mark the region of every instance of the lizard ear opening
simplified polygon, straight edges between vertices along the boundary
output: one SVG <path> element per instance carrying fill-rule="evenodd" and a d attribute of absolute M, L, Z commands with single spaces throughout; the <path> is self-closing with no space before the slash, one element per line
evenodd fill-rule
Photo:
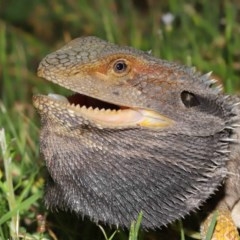
<path fill-rule="evenodd" d="M 200 105 L 200 103 L 197 97 L 192 93 L 187 91 L 183 91 L 182 93 L 181 91 L 181 99 L 184 105 L 188 108 L 194 107 Z"/>

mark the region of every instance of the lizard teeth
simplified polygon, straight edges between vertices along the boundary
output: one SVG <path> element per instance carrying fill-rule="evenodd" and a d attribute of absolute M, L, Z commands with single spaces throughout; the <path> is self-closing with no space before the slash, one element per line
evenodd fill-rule
<path fill-rule="evenodd" d="M 150 110 L 142 109 L 133 109 L 125 107 L 121 109 L 112 109 L 108 108 L 108 109 L 90 106 L 76 104 L 74 103 L 70 103 L 67 98 L 63 96 L 58 94 L 53 94 L 48 94 L 48 98 L 52 99 L 56 104 L 64 107 L 63 104 L 67 104 L 69 107 L 69 111 L 71 115 L 74 114 L 80 116 L 85 119 L 93 122 L 99 127 L 109 127 L 107 128 L 116 127 L 137 127 L 158 128 L 163 128 L 173 125 L 174 121 L 156 112 Z"/>
<path fill-rule="evenodd" d="M 59 102 L 65 103 L 69 103 L 68 99 L 65 97 L 61 95 L 57 94 L 49 93 L 48 96 L 49 97 L 54 100 L 61 101 Z"/>

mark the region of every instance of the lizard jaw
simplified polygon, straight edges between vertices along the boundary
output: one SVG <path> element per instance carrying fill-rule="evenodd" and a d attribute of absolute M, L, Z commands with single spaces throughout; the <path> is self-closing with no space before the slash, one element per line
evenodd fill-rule
<path fill-rule="evenodd" d="M 40 95 L 34 95 L 33 100 L 34 106 L 38 109 L 40 113 L 48 111 L 46 106 L 51 106 L 51 108 L 59 109 L 60 112 L 63 108 L 68 111 L 70 115 L 74 115 L 79 116 L 83 118 L 88 121 L 93 122 L 97 126 L 101 128 L 111 128 L 142 127 L 159 129 L 168 127 L 173 124 L 173 120 L 170 119 L 154 111 L 146 109 L 140 108 L 134 108 L 118 106 L 114 105 L 110 103 L 105 103 L 98 100 L 87 97 L 77 93 L 67 98 L 61 95 L 55 94 L 49 94 L 48 96 Z M 88 103 L 89 99 L 91 103 Z"/>

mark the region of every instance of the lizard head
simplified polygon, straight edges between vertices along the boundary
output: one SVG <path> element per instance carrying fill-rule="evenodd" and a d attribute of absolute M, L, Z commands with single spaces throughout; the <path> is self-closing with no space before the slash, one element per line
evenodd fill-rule
<path fill-rule="evenodd" d="M 192 210 L 197 208 L 214 192 L 226 175 L 226 163 L 229 157 L 229 148 L 231 143 L 233 107 L 231 102 L 221 93 L 220 88 L 211 86 L 216 82 L 210 78 L 210 74 L 202 75 L 187 67 L 155 58 L 148 53 L 128 47 L 121 47 L 94 37 L 77 38 L 59 50 L 45 57 L 38 68 L 38 75 L 75 92 L 75 94 L 67 98 L 55 94 L 34 96 L 33 103 L 40 115 L 42 122 L 40 150 L 45 159 L 50 178 L 47 185 L 45 199 L 47 206 L 73 210 L 77 213 L 88 216 L 94 220 L 128 227 L 131 221 L 136 218 L 139 212 L 143 211 L 143 226 L 147 228 L 159 227 L 186 215 Z"/>

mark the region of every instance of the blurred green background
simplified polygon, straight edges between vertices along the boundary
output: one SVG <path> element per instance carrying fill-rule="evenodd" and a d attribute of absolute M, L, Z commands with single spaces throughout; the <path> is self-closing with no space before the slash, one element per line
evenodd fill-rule
<path fill-rule="evenodd" d="M 45 172 L 43 159 L 39 155 L 39 120 L 32 106 L 31 99 L 34 93 L 45 93 L 52 92 L 63 93 L 64 90 L 36 76 L 36 70 L 39 62 L 47 54 L 60 47 L 73 38 L 81 36 L 94 35 L 121 45 L 128 45 L 145 50 L 152 50 L 152 55 L 190 66 L 194 66 L 203 73 L 213 71 L 213 76 L 223 84 L 227 93 L 237 93 L 240 89 L 240 5 L 239 1 L 215 0 L 171 0 L 167 1 L 147 0 L 58 0 L 49 1 L 45 0 L 0 0 L 0 145 L 1 149 L 0 164 L 0 239 L 76 239 L 106 239 L 100 229 L 87 220 L 83 221 L 70 214 L 58 213 L 50 213 L 44 208 L 42 200 Z M 159 238 L 164 239 L 184 239 L 179 232 L 184 228 L 173 226 L 161 231 L 142 233 L 140 239 L 154 240 Z M 128 239 L 128 231 L 118 231 L 113 239 Z M 186 239 L 199 238 L 198 232 L 193 235 L 187 233 Z M 114 230 L 104 227 L 109 239 Z M 193 225 L 191 230 L 195 230 Z"/>

